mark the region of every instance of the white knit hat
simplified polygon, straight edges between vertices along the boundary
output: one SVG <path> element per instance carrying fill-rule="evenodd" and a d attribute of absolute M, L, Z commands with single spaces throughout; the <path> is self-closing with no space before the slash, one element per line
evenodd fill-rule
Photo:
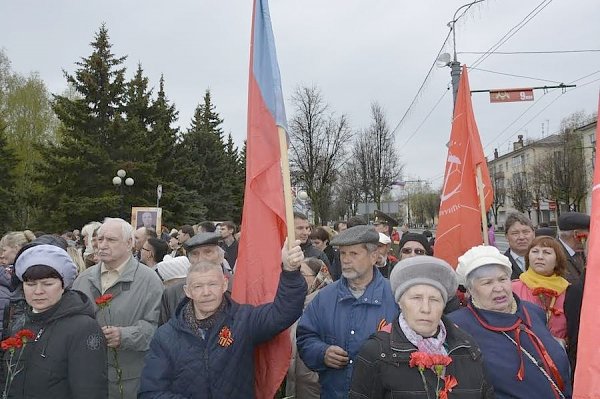
<path fill-rule="evenodd" d="M 464 285 L 469 274 L 478 268 L 487 265 L 496 265 L 505 267 L 509 275 L 512 273 L 512 266 L 509 258 L 502 254 L 500 252 L 496 247 L 481 245 L 470 249 L 464 254 L 457 259 L 459 263 L 456 272 L 459 278 L 459 282 Z"/>

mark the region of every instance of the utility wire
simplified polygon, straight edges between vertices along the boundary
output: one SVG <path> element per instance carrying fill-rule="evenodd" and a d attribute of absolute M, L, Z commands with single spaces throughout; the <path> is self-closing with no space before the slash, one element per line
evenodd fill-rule
<path fill-rule="evenodd" d="M 549 82 L 559 84 L 564 83 L 557 81 L 551 80 L 538 78 L 527 76 L 512 74 L 495 71 L 484 69 L 472 67 L 467 68 L 469 69 L 476 70 L 480 71 L 485 72 L 502 75 L 507 76 L 523 78 L 535 80 L 545 82 Z"/>
<path fill-rule="evenodd" d="M 408 108 L 396 126 L 392 131 L 393 136 L 401 126 L 404 121 L 416 103 L 422 91 L 430 77 L 433 70 L 436 64 L 438 58 L 444 49 L 452 32 L 452 29 L 450 29 L 432 63 L 427 73 L 416 94 L 410 104 Z M 474 4 L 470 4 L 456 19 L 456 21 L 460 19 Z"/>
<path fill-rule="evenodd" d="M 408 143 L 416 134 L 429 118 L 439 105 L 443 99 L 447 94 L 450 91 L 450 87 L 447 87 L 447 88 L 423 120 L 419 125 L 413 132 L 406 140 L 403 144 L 402 147 L 406 146 Z"/>
<path fill-rule="evenodd" d="M 451 30 L 447 35 L 442 44 L 432 64 L 427 73 L 416 94 L 410 104 L 408 108 L 396 126 L 392 131 L 393 136 L 403 123 L 407 116 L 414 106 L 430 76 L 432 71 L 436 65 L 437 59 L 445 47 L 451 33 Z"/>
<path fill-rule="evenodd" d="M 494 51 L 493 54 L 496 55 L 508 55 L 531 54 L 560 54 L 577 53 L 600 52 L 600 49 L 585 49 L 581 50 L 559 50 L 537 51 L 520 51 L 504 52 Z M 457 54 L 471 54 L 478 55 L 487 54 L 487 52 L 463 51 L 461 52 L 457 52 Z"/>
<path fill-rule="evenodd" d="M 530 123 L 534 119 L 556 101 L 563 95 L 567 93 L 563 91 L 557 96 L 547 105 L 533 117 L 529 120 L 514 133 L 501 143 L 496 146 L 500 147 L 503 145 L 522 129 Z M 491 141 L 483 148 L 489 147 L 489 145 L 499 138 L 506 131 L 534 106 L 538 104 L 540 100 L 548 93 L 544 93 L 544 94 L 540 99 L 530 106 L 514 120 Z M 600 78 L 598 78 L 580 85 L 573 89 L 569 91 L 569 93 L 598 81 L 600 81 Z M 600 72 L 599 70 L 568 83 L 571 84 L 584 79 Z"/>
<path fill-rule="evenodd" d="M 551 0 L 544 0 L 540 3 L 528 14 L 518 23 L 514 26 L 497 42 L 493 45 L 481 56 L 473 62 L 472 66 L 475 67 L 482 63 L 486 59 L 505 43 L 546 7 L 553 1 Z"/>

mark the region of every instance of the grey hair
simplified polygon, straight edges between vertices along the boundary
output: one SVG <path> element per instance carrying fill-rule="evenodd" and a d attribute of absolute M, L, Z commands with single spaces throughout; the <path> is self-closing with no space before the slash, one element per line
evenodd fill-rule
<path fill-rule="evenodd" d="M 220 264 L 204 260 L 201 260 L 192 264 L 191 264 L 187 274 L 186 280 L 186 284 L 189 283 L 191 273 L 204 273 L 215 270 L 221 272 L 221 275 L 224 275 L 223 270 Z"/>
<path fill-rule="evenodd" d="M 501 270 L 501 271 L 505 272 L 508 277 L 510 277 L 510 275 L 505 267 L 500 265 L 494 264 L 489 264 L 478 267 L 467 275 L 465 280 L 465 288 L 470 291 L 472 290 L 474 280 L 481 278 L 486 277 L 493 271 Z"/>
<path fill-rule="evenodd" d="M 535 230 L 532 221 L 525 215 L 521 213 L 515 212 L 513 212 L 508 215 L 505 222 L 505 226 L 504 230 L 506 234 L 508 231 L 515 223 L 519 223 L 523 225 L 528 226 L 533 230 Z"/>
<path fill-rule="evenodd" d="M 108 217 L 104 219 L 102 226 L 100 226 L 98 233 L 100 234 L 104 227 L 108 223 L 119 223 L 122 231 L 122 239 L 125 241 L 131 240 L 131 243 L 135 243 L 134 230 L 131 224 L 124 220 L 120 218 L 112 218 Z"/>

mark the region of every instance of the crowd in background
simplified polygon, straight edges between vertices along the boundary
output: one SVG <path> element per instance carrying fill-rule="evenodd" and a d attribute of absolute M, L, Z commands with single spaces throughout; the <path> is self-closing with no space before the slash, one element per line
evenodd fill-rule
<path fill-rule="evenodd" d="M 536 228 L 524 214 L 508 215 L 504 228 L 509 247 L 503 255 L 494 245 L 470 248 L 454 266 L 434 257 L 435 239 L 431 231 L 411 232 L 407 226 L 392 228 L 384 218 L 368 224 L 358 216 L 326 226 L 312 226 L 304 214 L 294 213 L 296 245 L 282 248 L 282 272 L 275 302 L 254 308 L 231 300 L 240 232 L 232 221 L 180 226 L 176 229 L 141 227 L 136 230 L 124 220 L 108 218 L 59 235 L 28 231 L 6 233 L 0 241 L 0 312 L 3 342 L 31 331 L 32 336 L 21 341 L 19 364 L 14 363 L 16 350 L 4 344 L 6 365 L 2 374 L 8 397 L 105 398 L 148 398 L 253 397 L 252 348 L 289 327 L 294 351 L 283 389 L 289 398 L 386 398 L 446 395 L 451 398 L 570 398 L 585 271 L 585 243 L 589 229 L 589 217 L 572 211 L 558 218 L 558 233 L 547 227 Z"/>

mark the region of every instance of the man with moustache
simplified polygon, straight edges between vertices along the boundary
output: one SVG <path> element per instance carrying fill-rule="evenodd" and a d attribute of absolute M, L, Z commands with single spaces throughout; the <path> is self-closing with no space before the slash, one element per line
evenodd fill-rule
<path fill-rule="evenodd" d="M 319 373 L 319 381 L 321 385 L 321 398 L 347 398 L 355 359 L 362 344 L 381 327 L 390 322 L 397 316 L 398 307 L 394 299 L 389 281 L 385 279 L 375 266 L 379 257 L 378 246 L 380 236 L 373 226 L 358 225 L 342 232 L 332 239 L 331 245 L 339 247 L 342 275 L 340 279 L 322 289 L 317 296 L 307 307 L 299 322 L 297 330 L 297 347 L 301 358 L 310 369 Z"/>

